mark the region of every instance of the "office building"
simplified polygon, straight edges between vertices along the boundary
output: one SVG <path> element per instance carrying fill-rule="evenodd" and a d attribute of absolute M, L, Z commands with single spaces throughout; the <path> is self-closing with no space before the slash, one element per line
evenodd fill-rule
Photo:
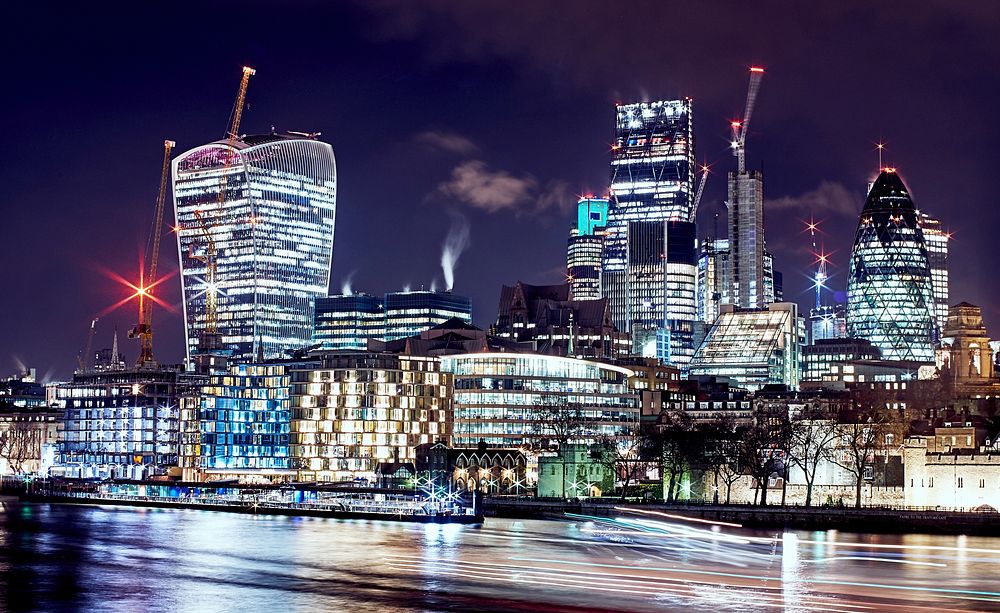
<path fill-rule="evenodd" d="M 728 266 L 729 250 L 729 239 L 705 239 L 698 244 L 697 320 L 709 326 L 719 317 L 720 307 L 723 302 L 725 272 Z"/>
<path fill-rule="evenodd" d="M 820 340 L 833 339 L 842 339 L 847 338 L 846 316 L 846 305 L 841 304 L 819 306 L 810 310 L 809 321 L 810 342 L 814 344 Z"/>
<path fill-rule="evenodd" d="M 388 462 L 415 462 L 417 446 L 450 437 L 452 385 L 451 375 L 442 371 L 438 358 L 401 355 L 379 352 L 313 353 L 319 364 L 291 370 L 291 430 L 290 453 L 298 479 L 304 481 L 349 481 L 359 479 L 374 481 L 378 464 Z"/>
<path fill-rule="evenodd" d="M 159 367 L 113 371 L 76 373 L 70 382 L 59 384 L 56 391 L 58 404 L 65 409 L 64 431 L 57 466 L 61 475 L 72 477 L 110 477 L 140 479 L 163 474 L 170 468 L 178 465 L 180 412 L 178 398 L 192 388 L 198 380 L 175 367 Z"/>
<path fill-rule="evenodd" d="M 604 242 L 604 231 L 607 224 L 608 199 L 588 197 L 580 198 L 578 205 L 577 223 L 571 230 L 567 248 L 567 279 L 571 287 L 573 300 L 591 300 L 601 298 L 601 260 Z"/>
<path fill-rule="evenodd" d="M 723 305 L 718 320 L 712 327 L 692 360 L 689 371 L 691 376 L 707 376 L 728 377 L 735 385 L 752 391 L 769 384 L 783 384 L 795 390 L 799 386 L 800 348 L 804 341 L 804 325 L 799 318 L 797 305 L 793 303 L 774 303 L 763 309 L 742 309 L 729 305 Z"/>
<path fill-rule="evenodd" d="M 937 338 L 941 337 L 948 321 L 949 313 L 949 287 L 948 250 L 951 234 L 943 229 L 940 221 L 924 213 L 920 213 L 918 218 L 923 234 L 928 254 L 928 261 L 931 274 L 934 303 L 934 313 L 936 320 Z"/>
<path fill-rule="evenodd" d="M 836 337 L 815 339 L 813 343 L 802 348 L 803 366 L 802 381 L 824 381 L 824 378 L 832 375 L 834 365 L 847 363 L 859 360 L 879 360 L 881 355 L 877 347 L 865 340 Z"/>
<path fill-rule="evenodd" d="M 273 134 L 218 141 L 189 150 L 173 160 L 173 180 L 188 359 L 199 353 L 199 341 L 209 338 L 203 332 L 212 325 L 211 302 L 216 301 L 214 318 L 219 340 L 205 344 L 205 352 L 219 341 L 223 350 L 238 359 L 269 358 L 312 343 L 314 299 L 327 295 L 333 245 L 336 187 L 335 161 L 331 146 L 306 136 Z"/>
<path fill-rule="evenodd" d="M 480 443 L 510 448 L 527 445 L 541 445 L 546 442 L 569 443 L 592 443 L 604 436 L 613 436 L 635 431 L 639 417 L 638 395 L 628 387 L 628 379 L 634 374 L 629 369 L 600 362 L 546 355 L 505 353 L 477 353 L 441 357 L 441 370 L 454 376 L 454 394 L 452 440 L 455 446 L 474 446 Z"/>
<path fill-rule="evenodd" d="M 730 256 L 723 302 L 745 308 L 762 308 L 769 297 L 765 284 L 765 252 L 763 206 L 763 181 L 761 172 L 752 170 L 740 172 L 734 171 L 728 174 L 728 223 Z"/>
<path fill-rule="evenodd" d="M 632 334 L 635 352 L 686 365 L 694 351 L 696 308 L 695 286 L 697 279 L 693 217 L 694 175 L 694 143 L 691 99 L 620 105 L 616 107 L 616 128 L 611 167 L 610 201 L 602 262 L 602 293 L 609 299 L 613 321 L 620 330 Z"/>
<path fill-rule="evenodd" d="M 860 217 L 851 257 L 848 287 L 847 328 L 848 336 L 867 340 L 879 348 L 883 359 L 919 362 L 934 362 L 935 310 L 931 273 L 926 244 L 913 202 L 904 183 L 894 169 L 884 169 L 873 185 Z"/>
<path fill-rule="evenodd" d="M 502 287 L 496 324 L 491 328 L 494 336 L 520 343 L 530 343 L 533 352 L 573 357 L 609 358 L 629 353 L 632 342 L 628 334 L 619 331 L 612 322 L 607 299 L 587 300 L 576 299 L 569 284 L 546 286 L 531 285 L 518 281 L 515 285 Z"/>
<path fill-rule="evenodd" d="M 472 308 L 470 299 L 447 291 L 414 290 L 389 293 L 384 296 L 385 322 L 385 340 L 390 341 L 417 335 L 421 332 L 456 317 L 467 324 L 472 322 Z"/>
<path fill-rule="evenodd" d="M 366 349 L 368 339 L 383 340 L 386 333 L 384 304 L 382 298 L 362 293 L 355 293 L 321 298 L 316 299 L 314 322 L 313 342 L 319 345 L 324 350 Z"/>

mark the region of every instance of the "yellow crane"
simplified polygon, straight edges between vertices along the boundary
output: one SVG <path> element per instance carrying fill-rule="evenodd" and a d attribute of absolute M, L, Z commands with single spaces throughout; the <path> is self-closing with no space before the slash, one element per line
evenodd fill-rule
<path fill-rule="evenodd" d="M 169 179 L 169 168 L 171 152 L 176 143 L 170 140 L 165 140 L 160 182 L 156 202 L 149 263 L 145 277 L 141 279 L 137 291 L 139 302 L 139 322 L 129 333 L 129 338 L 138 338 L 140 342 L 140 349 L 137 366 L 155 363 L 153 352 L 152 310 L 153 300 L 150 291 L 157 281 L 156 277 L 162 230 L 164 206 L 166 190 Z"/>
<path fill-rule="evenodd" d="M 203 349 L 216 349 L 218 344 L 217 317 L 218 293 L 216 283 L 217 264 L 216 260 L 217 252 L 216 245 L 211 232 L 211 225 L 203 212 L 197 209 L 195 216 L 205 241 L 205 250 L 203 255 L 191 256 L 205 264 L 206 297 L 205 302 L 205 327 L 200 341 Z M 235 149 L 236 142 L 239 138 L 239 129 L 246 100 L 246 95 L 250 77 L 255 74 L 255 69 L 244 66 L 232 116 L 226 135 L 228 145 Z M 223 167 L 220 180 L 217 204 L 217 210 L 221 210 L 225 202 L 229 170 L 237 156 L 234 152 L 227 152 L 223 159 Z"/>

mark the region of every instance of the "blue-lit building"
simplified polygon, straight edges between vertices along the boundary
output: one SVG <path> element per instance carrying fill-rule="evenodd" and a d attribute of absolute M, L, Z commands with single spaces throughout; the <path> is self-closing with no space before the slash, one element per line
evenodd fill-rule
<path fill-rule="evenodd" d="M 181 399 L 180 465 L 187 480 L 197 481 L 206 476 L 256 476 L 294 475 L 290 453 L 291 410 L 290 405 L 290 371 L 293 366 L 308 367 L 307 362 L 230 365 L 228 372 L 213 375 L 197 392 Z"/>
<path fill-rule="evenodd" d="M 613 321 L 620 330 L 633 334 L 635 352 L 652 357 L 660 357 L 682 366 L 689 362 L 695 351 L 696 292 L 697 274 L 693 218 L 694 178 L 694 142 L 691 99 L 620 105 L 616 107 L 616 125 L 611 166 L 610 202 L 602 258 L 602 295 L 610 301 Z M 666 356 L 657 349 L 658 345 L 669 349 Z"/>
<path fill-rule="evenodd" d="M 218 141 L 189 150 L 173 160 L 173 183 L 188 359 L 197 354 L 199 342 L 208 323 L 206 306 L 211 295 L 217 299 L 217 329 L 223 349 L 237 359 L 281 357 L 286 350 L 307 346 L 312 340 L 314 300 L 327 295 L 333 245 L 336 186 L 335 159 L 330 145 L 306 136 L 270 134 Z M 214 283 L 209 282 L 214 267 Z"/>
<path fill-rule="evenodd" d="M 867 340 L 880 350 L 882 359 L 894 361 L 934 362 L 935 312 L 932 277 L 927 248 L 914 204 L 904 183 L 894 169 L 884 169 L 871 188 L 860 217 L 851 258 L 848 286 L 847 331 L 849 337 Z"/>
<path fill-rule="evenodd" d="M 361 293 L 355 293 L 316 299 L 313 340 L 323 350 L 366 349 L 368 339 L 383 340 L 387 331 L 383 298 Z"/>
<path fill-rule="evenodd" d="M 567 247 L 567 277 L 574 300 L 595 300 L 602 297 L 601 288 L 602 255 L 604 243 L 604 231 L 607 224 L 608 208 L 608 200 L 604 198 L 596 198 L 589 196 L 580 199 L 577 206 L 577 224 L 571 229 Z"/>
<path fill-rule="evenodd" d="M 466 323 L 472 323 L 472 309 L 470 299 L 447 291 L 416 290 L 389 293 L 384 296 L 385 322 L 385 340 L 390 341 L 417 335 L 421 332 L 451 319 L 456 318 Z"/>

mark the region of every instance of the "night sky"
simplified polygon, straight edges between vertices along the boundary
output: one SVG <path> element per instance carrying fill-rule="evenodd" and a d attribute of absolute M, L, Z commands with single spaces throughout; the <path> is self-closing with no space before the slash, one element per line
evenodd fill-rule
<path fill-rule="evenodd" d="M 254 66 L 242 132 L 318 131 L 334 148 L 338 166 L 338 202 L 331 288 L 336 293 L 347 278 L 355 289 L 375 293 L 442 283 L 441 246 L 453 224 L 469 226 L 470 244 L 458 263 L 455 291 L 472 297 L 477 324 L 488 325 L 495 315 L 501 283 L 562 281 L 566 239 L 577 194 L 607 190 L 615 102 L 690 96 L 694 99 L 696 155 L 713 166 L 699 221 L 699 235 L 712 236 L 714 213 L 724 214 L 725 173 L 736 165 L 728 149 L 728 122 L 742 113 L 749 64 L 767 67 L 748 139 L 748 168 L 764 168 L 767 242 L 785 279 L 785 297 L 811 307 L 808 273 L 813 259 L 803 220 L 822 220 L 825 249 L 833 252 L 832 287 L 845 289 L 849 251 L 866 187 L 878 165 L 875 142 L 886 142 L 885 164 L 898 167 L 918 207 L 938 217 L 953 231 L 951 303 L 965 300 L 983 306 L 994 336 L 1000 336 L 999 291 L 992 268 L 1000 218 L 997 199 L 1000 6 L 995 2 L 905 1 L 813 2 L 458 2 L 71 3 L 60 9 L 28 7 L 47 3 L 8 2 L 2 10 L 4 147 L 0 148 L 1 253 L 5 293 L 0 301 L 0 376 L 30 365 L 50 380 L 69 376 L 84 345 L 90 320 L 131 293 L 113 275 L 135 280 L 149 233 L 164 138 L 176 140 L 178 153 L 224 135 L 243 64 Z M 155 310 L 155 353 L 162 363 L 181 361 L 183 342 L 179 281 L 175 275 L 160 293 L 175 311 Z M 102 315 L 93 349 L 109 346 L 115 326 L 130 361 L 138 345 L 125 337 L 137 317 L 131 304 Z M 176 242 L 165 235 L 160 271 L 176 273 Z"/>

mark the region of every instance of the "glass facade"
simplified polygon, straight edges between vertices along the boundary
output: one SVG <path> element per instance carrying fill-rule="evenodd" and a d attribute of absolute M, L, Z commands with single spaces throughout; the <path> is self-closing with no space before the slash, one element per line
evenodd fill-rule
<path fill-rule="evenodd" d="M 656 335 L 669 334 L 669 356 L 658 356 L 682 365 L 687 363 L 694 351 L 693 325 L 696 314 L 694 238 L 693 224 L 689 224 L 694 190 L 694 143 L 691 99 L 620 105 L 616 107 L 616 129 L 611 168 L 610 200 L 602 263 L 602 292 L 610 301 L 613 321 L 620 330 L 633 333 L 638 351 L 657 353 Z M 671 253 L 680 259 L 668 260 Z"/>
<path fill-rule="evenodd" d="M 935 317 L 937 326 L 938 340 L 942 335 L 948 320 L 949 306 L 948 246 L 952 235 L 943 229 L 940 221 L 926 214 L 920 213 L 919 218 L 928 253 L 928 258 L 932 281 L 932 289 L 934 300 Z"/>
<path fill-rule="evenodd" d="M 68 477 L 110 477 L 139 479 L 165 472 L 166 468 L 178 465 L 179 422 L 180 412 L 178 402 L 180 388 L 191 381 L 173 368 L 101 372 L 85 372 L 75 374 L 72 381 L 58 385 L 56 392 L 57 401 L 65 410 L 63 440 L 60 446 L 59 463 Z"/>
<path fill-rule="evenodd" d="M 922 362 L 934 362 L 935 313 L 932 278 L 924 236 L 913 203 L 901 178 L 891 169 L 884 169 L 870 191 L 860 218 L 851 258 L 848 288 L 847 329 L 850 337 L 868 340 L 880 350 L 883 359 Z"/>
<path fill-rule="evenodd" d="M 698 320 L 708 325 L 714 324 L 719 315 L 724 289 L 725 272 L 728 265 L 729 251 L 729 239 L 706 239 L 700 242 L 698 250 L 698 289 L 697 312 Z"/>
<path fill-rule="evenodd" d="M 638 396 L 629 389 L 628 378 L 634 373 L 625 368 L 592 361 L 534 354 L 484 353 L 441 357 L 442 370 L 454 376 L 454 419 L 452 433 L 453 446 L 476 446 L 480 441 L 506 448 L 537 442 L 561 426 L 550 422 L 566 414 L 565 427 L 570 442 L 591 443 L 603 435 L 615 436 L 635 429 L 638 419 L 639 405 Z"/>
<path fill-rule="evenodd" d="M 774 303 L 763 309 L 744 310 L 728 305 L 723 306 L 719 317 L 691 362 L 690 376 L 708 375 L 728 377 L 739 387 L 755 390 L 769 384 L 784 384 L 795 390 L 799 385 L 800 349 L 804 334 L 804 327 L 799 320 L 795 303 Z"/>
<path fill-rule="evenodd" d="M 438 359 L 377 353 L 318 354 L 320 364 L 291 372 L 291 455 L 299 480 L 314 481 L 374 480 L 377 464 L 381 462 L 415 462 L 417 445 L 449 438 L 451 421 L 451 375 L 442 372 Z"/>
<path fill-rule="evenodd" d="M 842 364 L 858 360 L 877 360 L 881 357 L 878 349 L 868 342 L 860 339 L 838 338 L 815 339 L 811 345 L 802 348 L 803 362 L 803 381 L 823 381 L 829 377 L 833 377 L 831 370 L 834 364 Z"/>
<path fill-rule="evenodd" d="M 602 297 L 601 287 L 602 255 L 604 244 L 604 232 L 607 225 L 608 207 L 608 200 L 589 197 L 579 199 L 577 210 L 577 225 L 571 229 L 567 252 L 567 278 L 571 288 L 571 295 L 574 300 L 594 300 Z"/>
<path fill-rule="evenodd" d="M 335 161 L 331 145 L 304 137 L 268 135 L 244 137 L 231 146 L 229 141 L 220 141 L 192 149 L 173 160 L 174 201 L 184 303 L 188 358 L 197 353 L 199 339 L 206 325 L 206 304 L 209 291 L 217 296 L 217 326 L 224 348 L 237 358 L 282 356 L 285 350 L 307 346 L 312 338 L 314 299 L 327 295 L 333 244 L 336 186 Z M 214 287 L 208 287 L 208 262 L 212 246 L 216 270 Z M 220 191 L 225 189 L 225 197 L 220 201 Z"/>
<path fill-rule="evenodd" d="M 316 299 L 313 339 L 323 350 L 367 349 L 367 339 L 384 340 L 386 332 L 383 300 L 379 297 L 363 294 L 350 294 Z"/>
<path fill-rule="evenodd" d="M 232 366 L 226 373 L 213 375 L 198 393 L 181 399 L 181 467 L 212 473 L 265 474 L 291 474 L 290 443 L 290 383 L 289 366 L 284 364 L 241 364 Z"/>
<path fill-rule="evenodd" d="M 809 318 L 810 342 L 814 344 L 819 341 L 829 339 L 843 339 L 847 337 L 846 318 L 846 305 L 842 304 L 820 306 L 810 310 Z"/>
<path fill-rule="evenodd" d="M 469 298 L 446 292 L 419 290 L 390 293 L 385 295 L 384 303 L 385 309 L 385 340 L 389 341 L 410 337 L 453 318 L 457 318 L 466 323 L 472 323 L 472 307 Z"/>

